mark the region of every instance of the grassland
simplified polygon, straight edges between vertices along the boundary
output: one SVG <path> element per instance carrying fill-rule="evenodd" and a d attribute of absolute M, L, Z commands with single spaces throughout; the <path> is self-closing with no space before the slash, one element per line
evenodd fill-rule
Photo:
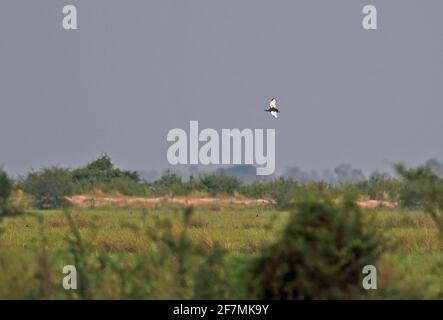
<path fill-rule="evenodd" d="M 183 235 L 183 209 L 178 206 L 165 205 L 150 209 L 134 208 L 70 209 L 68 214 L 63 210 L 41 211 L 31 211 L 22 216 L 5 218 L 0 224 L 0 299 L 39 298 L 59 299 L 98 298 L 143 298 L 153 299 L 168 298 L 245 298 L 242 290 L 231 290 L 223 288 L 211 296 L 188 288 L 189 280 L 176 273 L 175 261 L 186 258 L 174 252 L 174 243 L 165 245 L 169 249 L 161 251 L 158 239 L 179 238 Z M 363 212 L 385 234 L 387 245 L 378 266 L 378 289 L 371 293 L 370 298 L 430 298 L 441 298 L 440 294 L 443 290 L 443 241 L 431 217 L 421 211 L 402 211 L 398 209 L 371 209 Z M 223 274 L 227 288 L 242 287 L 237 283 L 230 283 L 241 281 L 242 263 L 256 257 L 264 247 L 277 240 L 288 218 L 288 212 L 275 210 L 271 207 L 255 206 L 212 206 L 196 208 L 186 226 L 186 237 L 202 251 L 223 253 L 222 270 L 215 271 Z M 62 266 L 81 263 L 86 274 L 80 274 L 90 280 L 88 292 L 68 292 L 62 288 Z M 206 261 L 215 261 L 211 273 L 217 266 L 217 253 L 210 260 L 190 260 L 181 267 L 204 273 Z M 153 257 L 152 252 L 164 252 Z M 75 227 L 69 223 L 70 216 Z"/>

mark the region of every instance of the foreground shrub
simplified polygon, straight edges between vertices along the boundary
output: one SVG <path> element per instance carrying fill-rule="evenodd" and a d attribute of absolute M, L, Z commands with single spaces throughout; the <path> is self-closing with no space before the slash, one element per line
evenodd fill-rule
<path fill-rule="evenodd" d="M 9 178 L 7 174 L 2 170 L 0 170 L 0 217 L 8 215 L 12 212 L 11 211 L 9 200 L 10 196 L 12 192 L 13 186 L 12 182 Z"/>
<path fill-rule="evenodd" d="M 401 196 L 401 201 L 404 206 L 413 207 L 419 207 L 423 209 L 431 216 L 440 232 L 443 237 L 443 215 L 442 211 L 443 205 L 443 180 L 437 171 L 429 165 L 417 167 L 418 168 L 412 169 L 406 168 L 406 166 L 402 164 L 397 164 L 395 167 L 397 172 L 403 180 L 406 186 Z M 441 272 L 443 265 L 441 262 L 435 268 Z M 438 291 L 438 298 L 443 298 L 443 290 Z"/>
<path fill-rule="evenodd" d="M 429 213 L 436 223 L 443 235 L 443 214 L 440 209 L 443 208 L 443 179 L 438 176 L 429 166 L 423 166 L 413 169 L 409 169 L 400 163 L 396 167 L 397 173 L 400 175 L 407 186 L 404 190 L 400 197 L 402 205 L 406 207 L 422 208 Z"/>
<path fill-rule="evenodd" d="M 362 287 L 362 270 L 365 265 L 376 264 L 381 250 L 381 243 L 374 229 L 364 228 L 363 219 L 360 211 L 351 198 L 346 198 L 337 205 L 329 198 L 322 193 L 306 192 L 290 204 L 291 217 L 280 240 L 275 244 L 265 249 L 254 265 L 252 275 L 250 290 L 256 298 L 263 299 L 332 299 L 359 298 L 365 293 Z"/>
<path fill-rule="evenodd" d="M 11 201 L 11 196 L 13 192 L 14 185 L 12 181 L 4 171 L 0 169 L 0 218 L 6 216 L 13 216 L 22 213 L 21 208 Z"/>
<path fill-rule="evenodd" d="M 87 242 L 83 240 L 75 220 L 67 210 L 66 215 L 71 231 L 68 244 L 70 260 L 77 267 L 79 276 L 82 280 L 76 292 L 66 292 L 71 298 L 92 299 L 110 298 L 115 299 L 215 299 L 227 299 L 231 294 L 227 273 L 228 269 L 224 262 L 225 252 L 216 243 L 210 252 L 206 248 L 192 242 L 187 232 L 192 224 L 192 217 L 193 209 L 189 207 L 183 210 L 183 223 L 175 223 L 167 218 L 153 217 L 153 221 L 146 224 L 145 239 L 149 245 L 149 250 L 140 252 L 136 255 L 126 256 L 104 252 L 97 252 L 89 247 Z"/>
<path fill-rule="evenodd" d="M 13 185 L 7 174 L 2 170 L 0 170 L 0 201 L 4 201 L 8 199 L 11 194 L 13 189 Z"/>

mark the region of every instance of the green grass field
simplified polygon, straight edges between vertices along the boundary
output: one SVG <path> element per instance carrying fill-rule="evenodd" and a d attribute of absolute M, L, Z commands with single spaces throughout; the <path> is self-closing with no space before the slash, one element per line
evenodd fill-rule
<path fill-rule="evenodd" d="M 181 298 L 246 298 L 241 289 L 242 266 L 259 254 L 263 247 L 277 241 L 288 218 L 287 212 L 262 207 L 231 208 L 217 207 L 196 209 L 187 223 L 186 238 L 203 252 L 214 252 L 213 265 L 209 266 L 199 258 L 181 257 L 174 248 L 178 244 L 168 243 L 163 239 L 178 239 L 184 235 L 183 210 L 179 207 L 166 206 L 154 209 L 70 209 L 69 211 L 76 228 L 71 227 L 65 211 L 32 211 L 22 216 L 5 218 L 0 224 L 0 299 L 31 299 L 38 298 L 51 299 L 80 298 L 109 299 L 132 298 L 142 299 Z M 387 246 L 377 266 L 378 274 L 378 289 L 370 293 L 369 298 L 424 298 L 441 298 L 440 294 L 443 290 L 443 241 L 432 219 L 424 212 L 377 209 L 364 212 L 386 236 Z M 67 291 L 62 288 L 63 266 L 80 263 L 83 267 L 79 282 L 87 278 L 89 288 L 85 292 Z M 211 295 L 204 295 L 204 289 L 197 292 L 198 284 L 186 276 L 190 272 L 201 272 L 203 281 L 205 273 L 221 275 L 226 286 L 215 290 Z M 182 259 L 188 259 L 178 267 L 184 269 L 183 274 L 178 274 L 176 261 Z M 211 276 L 207 275 L 206 281 L 211 281 Z M 217 252 L 223 253 L 219 258 Z M 77 230 L 79 238 L 75 237 Z"/>

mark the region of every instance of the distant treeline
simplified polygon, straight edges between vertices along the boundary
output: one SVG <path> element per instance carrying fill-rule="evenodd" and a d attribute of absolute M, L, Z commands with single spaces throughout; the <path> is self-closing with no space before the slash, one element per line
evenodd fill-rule
<path fill-rule="evenodd" d="M 31 172 L 11 184 L 12 188 L 30 196 L 34 207 L 41 209 L 59 208 L 64 205 L 66 196 L 93 192 L 97 191 L 132 196 L 179 196 L 197 194 L 204 194 L 212 196 L 237 195 L 252 198 L 263 198 L 275 200 L 277 206 L 282 206 L 297 192 L 305 189 L 315 191 L 326 191 L 333 196 L 338 196 L 346 192 L 353 192 L 364 198 L 371 199 L 396 201 L 405 206 L 412 207 L 416 205 L 410 198 L 410 186 L 402 180 L 389 174 L 373 173 L 367 178 L 363 175 L 362 171 L 345 164 L 336 167 L 334 171 L 324 171 L 322 176 L 318 176 L 315 172 L 307 173 L 297 168 L 289 168 L 284 176 L 260 181 L 251 181 L 250 174 L 255 172 L 255 168 L 247 166 L 236 166 L 210 173 L 198 173 L 184 177 L 172 171 L 166 171 L 163 175 L 152 181 L 142 178 L 137 171 L 130 171 L 116 168 L 108 154 L 104 154 L 82 167 L 74 169 L 68 169 L 57 167 L 45 167 L 40 170 Z M 424 166 L 439 178 L 443 177 L 443 163 L 431 158 Z"/>
<path fill-rule="evenodd" d="M 354 183 L 371 179 L 386 179 L 398 176 L 391 170 L 392 173 L 376 171 L 365 174 L 363 170 L 352 166 L 351 164 L 345 163 L 337 165 L 334 169 L 315 170 L 317 169 L 305 170 L 296 166 L 289 166 L 281 174 L 282 177 L 289 178 L 300 183 L 319 182 L 323 182 L 332 185 L 347 183 Z M 218 169 L 212 172 L 215 175 L 224 174 L 235 177 L 245 183 L 260 182 L 267 182 L 277 179 L 278 175 L 264 176 L 256 176 L 256 168 L 252 165 L 234 165 L 232 166 Z M 443 162 L 433 158 L 425 162 L 425 166 L 430 168 L 438 175 L 443 177 Z M 148 172 L 144 171 L 140 171 L 140 176 L 147 181 L 152 182 L 159 179 L 162 175 L 159 171 L 153 170 Z M 179 175 L 186 180 L 191 176 L 195 177 L 208 173 L 200 172 L 198 167 L 191 167 L 187 172 L 174 171 Z"/>

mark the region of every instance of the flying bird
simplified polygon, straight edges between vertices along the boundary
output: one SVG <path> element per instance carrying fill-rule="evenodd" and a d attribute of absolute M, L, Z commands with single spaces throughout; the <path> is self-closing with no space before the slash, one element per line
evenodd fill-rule
<path fill-rule="evenodd" d="M 278 117 L 278 113 L 280 112 L 277 107 L 277 102 L 275 98 L 274 98 L 270 101 L 268 109 L 267 109 L 263 111 L 270 112 L 273 117 L 276 118 Z"/>

